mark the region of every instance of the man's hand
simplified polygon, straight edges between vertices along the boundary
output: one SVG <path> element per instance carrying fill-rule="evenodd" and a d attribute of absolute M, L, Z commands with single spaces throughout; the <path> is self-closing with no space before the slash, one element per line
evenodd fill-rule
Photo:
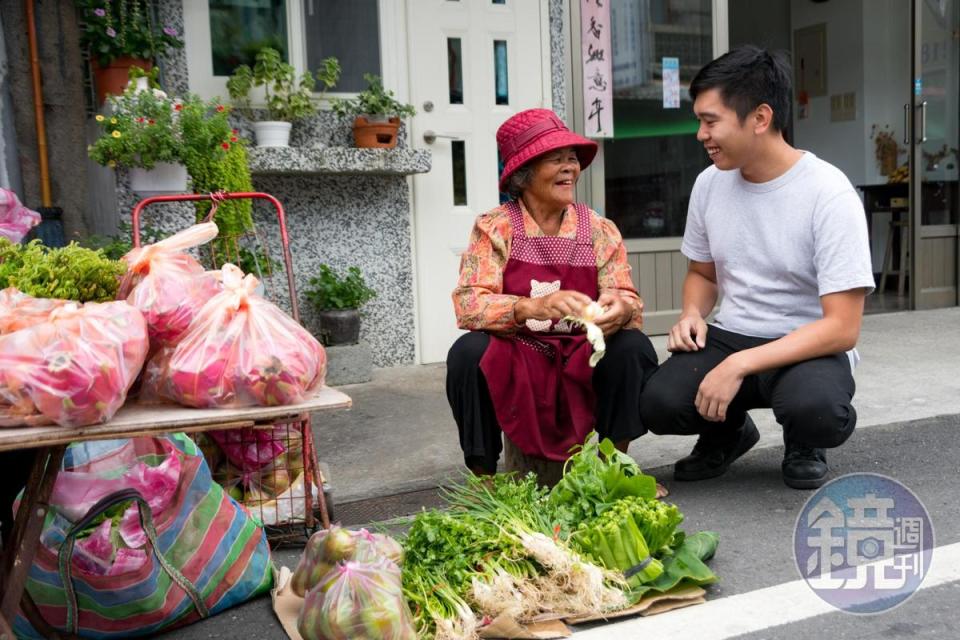
<path fill-rule="evenodd" d="M 684 314 L 671 330 L 668 336 L 667 350 L 671 352 L 683 352 L 698 351 L 706 346 L 707 324 L 699 313 L 694 312 Z"/>
<path fill-rule="evenodd" d="M 568 315 L 577 316 L 581 315 L 583 308 L 592 301 L 587 295 L 573 290 L 561 290 L 546 296 L 537 298 L 523 298 L 518 301 L 514 309 L 516 322 L 519 324 L 524 322 L 528 319 L 543 320 L 559 320 Z"/>
<path fill-rule="evenodd" d="M 607 310 L 595 318 L 594 322 L 602 331 L 606 337 L 620 330 L 633 316 L 634 309 L 623 296 L 617 293 L 608 291 L 600 294 L 597 301 L 600 306 Z"/>
<path fill-rule="evenodd" d="M 695 406 L 702 417 L 708 421 L 721 422 L 726 420 L 726 413 L 730 403 L 736 395 L 742 384 L 745 375 L 734 354 L 727 358 L 705 376 L 700 385 L 695 400 Z"/>

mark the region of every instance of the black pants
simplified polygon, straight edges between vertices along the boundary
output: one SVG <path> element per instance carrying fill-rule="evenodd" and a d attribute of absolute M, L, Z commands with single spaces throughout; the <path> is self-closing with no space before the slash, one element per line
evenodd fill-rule
<path fill-rule="evenodd" d="M 466 466 L 494 473 L 502 449 L 501 430 L 496 418 L 487 384 L 479 365 L 489 342 L 489 334 L 473 331 L 460 337 L 450 349 L 447 359 L 446 392 L 457 426 Z M 646 432 L 639 415 L 640 397 L 644 384 L 657 369 L 657 355 L 648 337 L 638 330 L 621 330 L 606 339 L 606 352 L 593 372 L 593 384 L 597 398 L 596 421 L 595 427 L 601 438 L 608 437 L 615 442 L 634 439 Z"/>
<path fill-rule="evenodd" d="M 817 358 L 745 378 L 739 391 L 728 408 L 726 421 L 722 423 L 706 421 L 698 412 L 694 403 L 699 386 L 705 375 L 731 354 L 767 343 L 772 340 L 745 336 L 711 326 L 708 331 L 706 347 L 700 351 L 674 353 L 648 382 L 641 399 L 641 418 L 650 431 L 657 434 L 715 434 L 719 437 L 736 429 L 744 422 L 747 410 L 758 408 L 772 408 L 776 419 L 783 426 L 784 440 L 814 447 L 828 448 L 839 446 L 849 438 L 856 424 L 856 412 L 851 403 L 855 389 L 848 356 L 844 353 Z"/>

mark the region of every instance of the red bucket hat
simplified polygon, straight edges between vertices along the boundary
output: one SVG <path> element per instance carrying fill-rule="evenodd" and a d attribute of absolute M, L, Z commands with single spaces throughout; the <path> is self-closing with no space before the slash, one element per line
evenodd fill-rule
<path fill-rule="evenodd" d="M 518 169 L 532 159 L 554 150 L 570 146 L 574 147 L 580 162 L 581 169 L 585 169 L 593 160 L 598 150 L 597 143 L 570 131 L 559 117 L 550 109 L 530 109 L 515 114 L 503 123 L 497 131 L 496 138 L 501 158 L 505 165 L 499 181 L 500 192 L 505 192 L 508 178 Z"/>

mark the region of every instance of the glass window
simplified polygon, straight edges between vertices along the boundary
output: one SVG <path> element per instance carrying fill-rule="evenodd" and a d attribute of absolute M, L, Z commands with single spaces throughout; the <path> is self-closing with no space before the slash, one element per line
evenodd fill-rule
<path fill-rule="evenodd" d="M 239 64 L 253 65 L 256 53 L 263 47 L 272 47 L 280 51 L 283 57 L 287 60 L 286 0 L 209 0 L 210 31 L 212 47 L 213 71 L 215 76 L 229 76 Z"/>
<path fill-rule="evenodd" d="M 449 99 L 450 104 L 463 104 L 463 69 L 461 38 L 447 38 L 448 67 Z"/>
<path fill-rule="evenodd" d="M 342 70 L 340 81 L 333 90 L 340 92 L 360 92 L 368 86 L 362 75 L 366 73 L 381 75 L 378 7 L 378 0 L 303 0 L 306 43 L 306 68 L 312 71 L 319 69 L 321 61 L 328 56 L 334 56 L 339 60 Z"/>
<path fill-rule="evenodd" d="M 690 191 L 697 176 L 710 162 L 695 136 L 698 125 L 689 96 L 689 83 L 700 68 L 712 59 L 712 0 L 651 0 L 646 2 L 611 3 L 614 98 L 614 138 L 604 142 L 605 214 L 615 221 L 624 237 L 641 238 L 678 236 L 683 234 Z M 664 108 L 663 61 L 664 57 L 679 58 L 680 108 Z"/>
<path fill-rule="evenodd" d="M 505 105 L 509 104 L 509 93 L 507 43 L 505 40 L 494 40 L 495 93 L 495 103 L 498 105 Z"/>
<path fill-rule="evenodd" d="M 465 142 L 461 140 L 453 140 L 451 143 L 452 161 L 452 174 L 453 196 L 454 205 L 459 206 L 463 206 L 467 205 L 466 153 L 465 152 Z"/>

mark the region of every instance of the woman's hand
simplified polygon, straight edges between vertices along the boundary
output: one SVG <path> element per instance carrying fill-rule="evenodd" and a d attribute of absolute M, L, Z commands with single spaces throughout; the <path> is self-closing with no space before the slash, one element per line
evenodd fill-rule
<path fill-rule="evenodd" d="M 535 298 L 521 298 L 514 307 L 515 320 L 517 324 L 521 324 L 528 319 L 543 320 L 559 320 L 568 315 L 575 316 L 581 315 L 583 308 L 592 301 L 585 294 L 572 290 L 561 290 L 543 297 Z"/>
<path fill-rule="evenodd" d="M 597 301 L 600 306 L 606 309 L 601 315 L 594 319 L 594 323 L 599 326 L 605 336 L 608 336 L 618 331 L 632 318 L 634 310 L 632 306 L 623 297 L 616 292 L 602 292 Z"/>

